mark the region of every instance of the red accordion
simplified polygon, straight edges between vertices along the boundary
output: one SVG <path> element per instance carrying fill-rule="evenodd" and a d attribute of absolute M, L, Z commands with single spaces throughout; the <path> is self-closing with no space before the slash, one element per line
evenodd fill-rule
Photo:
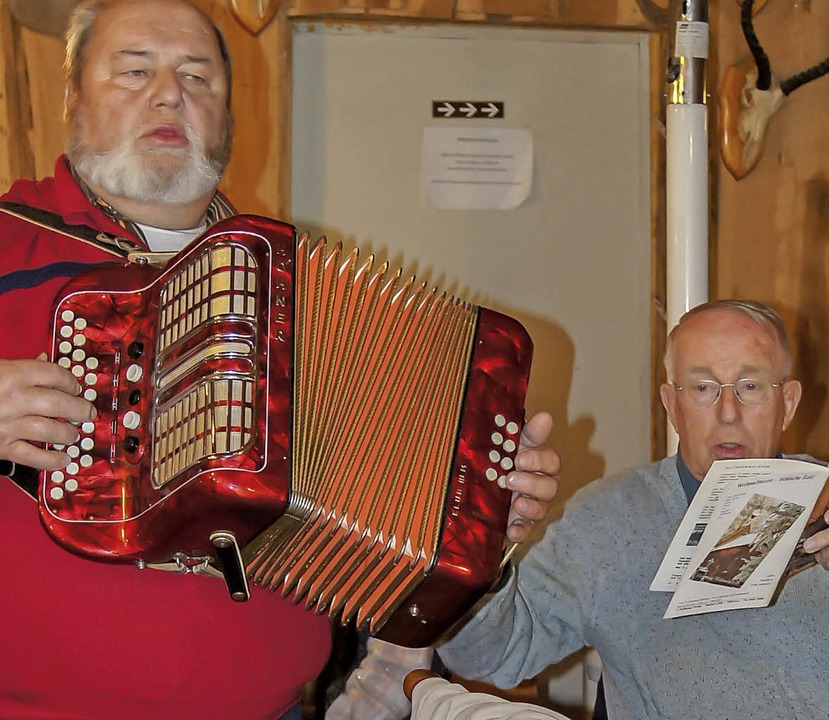
<path fill-rule="evenodd" d="M 318 611 L 367 625 L 373 634 L 401 644 L 428 645 L 484 593 L 498 577 L 511 494 L 502 485 L 517 450 L 532 346 L 521 324 L 503 315 L 452 299 L 358 258 L 322 241 L 312 245 L 289 225 L 257 216 L 238 216 L 216 224 L 160 269 L 139 264 L 88 271 L 66 285 L 55 307 L 52 359 L 73 372 L 98 410 L 96 421 L 82 425 L 67 469 L 42 474 L 39 499 L 43 523 L 56 541 L 76 553 L 103 560 L 160 563 L 174 558 L 207 558 L 230 576 L 234 557 L 246 580 L 292 596 Z"/>

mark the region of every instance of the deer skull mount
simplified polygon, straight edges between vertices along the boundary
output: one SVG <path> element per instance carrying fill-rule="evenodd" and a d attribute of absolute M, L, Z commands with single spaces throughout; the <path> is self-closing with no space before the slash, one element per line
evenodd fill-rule
<path fill-rule="evenodd" d="M 239 23 L 253 35 L 257 35 L 271 22 L 278 10 L 281 0 L 229 0 L 230 8 Z"/>
<path fill-rule="evenodd" d="M 754 31 L 753 22 L 753 0 L 743 0 L 741 8 L 741 25 L 752 59 L 726 68 L 721 82 L 718 103 L 721 156 L 726 167 L 736 180 L 742 179 L 756 166 L 761 157 L 770 120 L 783 104 L 786 97 L 798 88 L 829 73 L 829 57 L 805 70 L 782 80 L 772 74 L 770 61 Z"/>
<path fill-rule="evenodd" d="M 757 87 L 758 73 L 751 60 L 739 65 L 727 67 L 721 83 L 718 107 L 721 138 L 721 155 L 726 168 L 736 180 L 740 180 L 750 172 L 758 163 L 763 151 L 768 125 L 772 117 L 783 104 L 785 97 L 780 87 L 779 79 L 773 75 L 770 89 L 762 90 Z"/>

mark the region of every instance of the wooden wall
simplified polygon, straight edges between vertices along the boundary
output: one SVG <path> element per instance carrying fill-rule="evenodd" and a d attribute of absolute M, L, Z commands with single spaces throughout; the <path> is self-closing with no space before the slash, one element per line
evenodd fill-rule
<path fill-rule="evenodd" d="M 798 414 L 783 443 L 786 451 L 806 451 L 821 458 L 829 458 L 829 328 L 827 264 L 829 255 L 829 83 L 829 75 L 794 91 L 771 121 L 762 158 L 752 172 L 737 183 L 718 161 L 714 232 L 715 250 L 712 260 L 712 286 L 720 297 L 751 297 L 776 305 L 782 312 L 792 332 L 796 357 L 796 373 L 804 383 L 804 397 Z M 755 31 L 770 59 L 772 71 L 782 78 L 795 74 L 829 56 L 829 3 L 809 0 L 771 0 L 754 20 Z M 711 69 L 712 80 L 720 79 L 723 67 L 748 57 L 738 22 L 740 14 L 735 2 L 722 0 L 714 20 L 716 24 L 718 61 Z"/>
<path fill-rule="evenodd" d="M 715 104 L 718 80 L 724 67 L 748 54 L 739 28 L 739 3 L 735 0 L 711 0 L 712 50 L 708 68 L 711 99 L 711 294 L 721 297 L 753 297 L 779 305 L 795 330 L 797 369 L 807 388 L 801 414 L 785 440 L 787 449 L 799 448 L 829 458 L 829 411 L 826 404 L 829 367 L 829 319 L 825 311 L 829 202 L 829 179 L 825 170 L 829 132 L 824 118 L 829 110 L 829 79 L 819 80 L 794 92 L 773 120 L 763 158 L 755 170 L 740 182 L 734 181 L 719 162 Z M 664 71 L 673 25 L 668 0 L 356 0 L 283 0 L 273 21 L 255 37 L 230 12 L 230 0 L 196 0 L 226 32 L 235 63 L 234 110 L 237 124 L 233 156 L 223 187 L 242 210 L 287 218 L 290 205 L 291 24 L 294 19 L 317 19 L 321 22 L 452 22 L 651 31 L 652 35 L 652 163 L 653 321 L 655 378 L 662 379 L 660 355 L 665 330 L 659 310 L 664 306 L 664 144 L 661 132 L 665 99 Z M 0 186 L 6 187 L 14 177 L 48 175 L 63 144 L 61 41 L 18 26 L 9 15 L 7 0 L 0 0 Z M 829 3 L 800 0 L 771 0 L 756 19 L 756 30 L 771 56 L 773 69 L 786 76 L 829 55 Z M 655 393 L 653 397 L 653 453 L 658 457 L 664 449 L 664 417 Z"/>

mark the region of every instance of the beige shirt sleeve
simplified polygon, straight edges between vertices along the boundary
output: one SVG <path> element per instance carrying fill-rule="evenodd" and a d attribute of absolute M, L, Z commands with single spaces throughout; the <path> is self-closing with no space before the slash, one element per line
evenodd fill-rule
<path fill-rule="evenodd" d="M 428 678 L 418 683 L 414 688 L 412 695 L 412 711 L 411 720 L 569 720 L 564 716 L 551 710 L 534 705 L 520 702 L 512 702 L 484 693 L 471 693 L 461 686 L 439 678 Z"/>

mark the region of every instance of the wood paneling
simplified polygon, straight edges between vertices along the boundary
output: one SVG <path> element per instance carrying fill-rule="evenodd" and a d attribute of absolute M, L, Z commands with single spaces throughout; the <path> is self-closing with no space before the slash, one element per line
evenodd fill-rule
<path fill-rule="evenodd" d="M 795 90 L 771 121 L 762 158 L 752 172 L 737 183 L 720 162 L 716 162 L 718 187 L 712 285 L 718 297 L 755 298 L 777 306 L 793 332 L 797 376 L 804 382 L 804 396 L 798 416 L 784 439 L 785 450 L 809 452 L 820 457 L 829 457 L 829 412 L 827 392 L 829 381 L 829 317 L 827 311 L 829 244 L 829 122 L 829 76 Z M 755 29 L 777 75 L 785 78 L 829 56 L 829 3 L 798 1 L 770 2 L 754 21 Z M 749 56 L 739 25 L 739 7 L 727 1 L 716 8 L 718 63 L 710 70 L 711 90 L 715 96 L 723 68 Z M 717 134 L 712 132 L 712 152 L 717 153 Z"/>
<path fill-rule="evenodd" d="M 21 50 L 26 59 L 26 66 L 29 83 L 28 101 L 31 109 L 31 124 L 28 130 L 28 144 L 33 154 L 35 175 L 40 176 L 53 174 L 55 157 L 64 150 L 65 130 L 63 120 L 63 104 L 64 86 L 62 64 L 53 62 L 55 58 L 61 58 L 63 51 L 63 41 L 24 28 L 20 34 Z"/>
<path fill-rule="evenodd" d="M 29 132 L 32 121 L 29 97 L 29 86 L 27 80 L 27 64 L 25 58 L 21 53 L 20 38 L 20 29 L 11 17 L 5 0 L 0 0 L 0 81 L 3 85 L 0 89 L 0 182 L 5 188 L 17 177 L 30 177 L 35 175 L 35 165 L 30 143 Z"/>

